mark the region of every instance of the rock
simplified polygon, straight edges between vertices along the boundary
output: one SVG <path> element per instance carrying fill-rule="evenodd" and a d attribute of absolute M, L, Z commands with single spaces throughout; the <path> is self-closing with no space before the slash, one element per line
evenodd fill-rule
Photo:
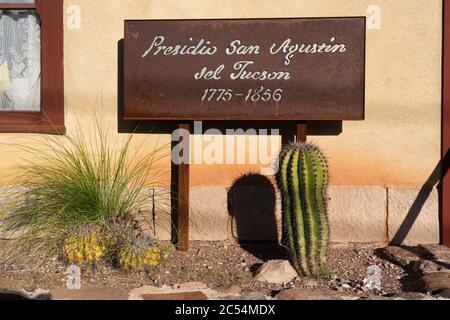
<path fill-rule="evenodd" d="M 205 287 L 203 288 L 204 283 L 197 283 L 187 283 L 179 285 L 155 287 L 153 286 L 145 286 L 131 290 L 129 296 L 129 300 L 210 300 L 268 300 L 270 298 L 261 293 L 253 293 L 242 295 L 240 295 L 240 288 L 236 285 L 225 286 L 212 289 Z"/>
<path fill-rule="evenodd" d="M 377 296 L 369 296 L 371 297 L 367 297 L 366 300 L 379 301 L 398 300 L 405 300 L 405 299 L 398 297 L 393 297 Z"/>
<path fill-rule="evenodd" d="M 408 293 L 403 293 L 398 295 L 398 297 L 403 299 L 406 300 L 413 300 L 411 301 L 418 300 L 436 300 L 436 297 L 430 296 L 425 294 L 414 292 L 406 292 Z"/>
<path fill-rule="evenodd" d="M 262 293 L 256 292 L 251 292 L 253 293 L 249 293 L 242 295 L 232 295 L 220 296 L 216 297 L 216 300 L 244 300 L 248 301 L 266 300 L 270 300 L 270 297 L 267 296 Z"/>
<path fill-rule="evenodd" d="M 378 256 L 391 262 L 403 268 L 410 268 L 410 263 L 418 262 L 422 259 L 418 255 L 410 250 L 406 249 L 406 247 L 392 246 L 387 246 L 389 247 L 382 248 L 375 250 Z"/>
<path fill-rule="evenodd" d="M 361 291 L 366 293 L 367 292 L 371 291 L 370 290 L 370 289 L 364 286 L 360 288 Z"/>
<path fill-rule="evenodd" d="M 318 286 L 318 282 L 316 280 L 310 279 L 302 279 L 301 284 L 306 287 L 313 288 L 317 287 Z"/>
<path fill-rule="evenodd" d="M 17 291 L 7 290 L 0 290 L 0 300 L 14 301 L 35 300 L 51 300 L 51 297 L 48 291 L 37 289 L 37 290 L 33 292 L 29 292 L 24 290 Z"/>
<path fill-rule="evenodd" d="M 281 284 L 290 282 L 298 276 L 297 272 L 295 270 L 291 265 L 289 261 L 285 260 L 271 260 L 263 264 L 257 272 L 256 279 L 261 282 L 266 282 L 276 284 Z"/>
<path fill-rule="evenodd" d="M 346 283 L 342 285 L 342 288 L 348 290 L 349 290 L 353 288 L 348 284 Z"/>
<path fill-rule="evenodd" d="M 177 290 L 172 287 L 164 286 L 166 285 L 158 286 L 154 286 L 144 285 L 144 286 L 137 288 L 134 289 L 129 292 L 129 296 L 128 299 L 131 300 L 143 300 L 142 295 L 153 294 L 165 293 L 169 293 Z"/>
<path fill-rule="evenodd" d="M 439 271 L 441 272 L 428 273 L 424 275 L 423 276 L 419 281 L 420 281 L 425 291 L 431 293 L 438 293 L 448 289 L 450 289 L 450 271 Z"/>
<path fill-rule="evenodd" d="M 438 271 L 445 270 L 445 268 L 441 265 L 433 261 L 427 260 L 419 260 L 421 261 L 413 262 L 411 263 L 409 269 L 414 273 L 430 273 Z"/>
<path fill-rule="evenodd" d="M 173 288 L 178 289 L 189 291 L 205 289 L 209 288 L 208 287 L 207 285 L 201 282 L 186 282 L 188 283 L 176 284 L 173 287 Z"/>
<path fill-rule="evenodd" d="M 128 292 L 123 289 L 112 288 L 106 287 L 83 287 L 78 290 L 73 290 L 66 288 L 58 288 L 50 290 L 50 295 L 52 300 L 128 300 Z"/>
<path fill-rule="evenodd" d="M 399 298 L 407 300 L 425 300 L 430 297 L 426 295 L 421 293 L 411 292 L 406 292 L 408 293 L 403 293 L 398 295 Z"/>
<path fill-rule="evenodd" d="M 239 294 L 241 293 L 241 289 L 238 285 L 232 284 L 231 285 L 227 285 L 221 286 L 214 288 L 214 290 L 222 294 Z"/>
<path fill-rule="evenodd" d="M 20 291 L 30 300 L 51 300 L 51 298 L 50 291 L 48 290 L 37 289 L 32 292 L 29 292 L 24 290 Z"/>
<path fill-rule="evenodd" d="M 290 289 L 284 290 L 279 293 L 276 298 L 278 300 L 357 300 L 359 297 L 352 295 L 329 290 L 313 290 L 297 288 Z"/>
<path fill-rule="evenodd" d="M 14 291 L 6 290 L 1 290 L 0 293 L 0 300 L 5 301 L 20 301 L 29 300 L 29 298 L 25 295 L 23 293 Z"/>
<path fill-rule="evenodd" d="M 206 288 L 200 288 L 204 285 L 201 283 L 194 283 L 187 283 L 179 285 L 169 286 L 164 285 L 159 287 L 151 286 L 144 286 L 131 290 L 128 297 L 129 300 L 198 300 L 208 300 L 215 299 L 218 293 L 216 291 Z"/>
<path fill-rule="evenodd" d="M 414 292 L 405 292 L 407 293 L 402 293 L 398 295 L 392 296 L 372 296 L 365 298 L 368 300 L 407 300 L 411 301 L 426 300 L 444 300 L 443 298 L 430 296 L 425 294 Z"/>
<path fill-rule="evenodd" d="M 257 292 L 253 292 L 251 293 L 245 294 L 238 297 L 237 298 L 236 300 L 268 300 L 268 299 L 263 293 Z"/>
<path fill-rule="evenodd" d="M 428 254 L 429 255 L 428 260 L 431 260 L 436 263 L 442 266 L 443 268 L 450 269 L 450 248 L 440 245 L 421 245 L 419 246 L 424 252 L 424 254 Z"/>
<path fill-rule="evenodd" d="M 208 300 L 208 298 L 203 292 L 199 291 L 193 291 L 195 292 L 188 291 L 190 292 L 181 292 L 167 293 L 163 293 L 157 294 L 159 293 L 151 294 L 142 294 L 141 296 L 143 300 L 152 301 L 156 300 L 158 301 L 179 300 L 200 301 L 204 300 Z"/>
<path fill-rule="evenodd" d="M 438 297 L 439 296 L 446 299 L 450 299 L 450 289 L 446 289 L 438 293 Z"/>
<path fill-rule="evenodd" d="M 405 247 L 391 246 L 376 250 L 377 254 L 381 257 L 405 269 L 406 271 L 418 274 L 434 272 L 444 270 L 450 268 L 450 256 L 449 249 L 442 246 L 432 245 L 423 245 L 415 247 Z"/>

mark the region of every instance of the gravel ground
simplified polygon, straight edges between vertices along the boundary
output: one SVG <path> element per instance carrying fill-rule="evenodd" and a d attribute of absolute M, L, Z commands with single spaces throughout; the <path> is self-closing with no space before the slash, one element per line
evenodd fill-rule
<path fill-rule="evenodd" d="M 98 265 L 95 269 L 83 270 L 82 281 L 83 286 L 102 286 L 129 289 L 135 288 L 145 285 L 172 285 L 177 283 L 194 282 L 202 282 L 213 288 L 219 286 L 237 285 L 245 292 L 262 292 L 266 294 L 274 294 L 285 288 L 296 287 L 301 287 L 313 289 L 325 289 L 330 288 L 344 292 L 351 292 L 362 295 L 376 295 L 397 294 L 402 292 L 402 280 L 406 275 L 401 268 L 375 256 L 373 247 L 337 247 L 331 249 L 329 258 L 331 266 L 330 274 L 322 279 L 299 278 L 293 282 L 283 286 L 261 283 L 254 280 L 253 274 L 265 260 L 286 258 L 286 252 L 277 245 L 260 243 L 246 244 L 240 244 L 229 242 L 193 242 L 188 253 L 176 252 L 170 244 L 166 243 L 162 244 L 166 251 L 166 257 L 162 265 L 147 272 L 133 273 L 128 273 L 103 265 Z M 66 280 L 65 270 L 67 266 L 56 257 L 45 261 L 38 257 L 30 257 L 15 261 L 9 258 L 4 249 L 4 242 L 0 242 L 0 287 L 5 287 L 9 289 L 33 291 L 37 289 L 49 289 L 65 286 Z M 377 264 L 382 270 L 382 292 L 367 292 L 362 284 L 366 274 L 366 267 Z"/>

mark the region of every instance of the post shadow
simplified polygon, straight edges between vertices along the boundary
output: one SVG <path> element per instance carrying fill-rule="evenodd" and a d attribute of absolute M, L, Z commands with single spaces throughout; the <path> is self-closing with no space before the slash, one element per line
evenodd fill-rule
<path fill-rule="evenodd" d="M 424 205 L 436 184 L 438 184 L 438 187 L 440 195 L 440 208 L 442 204 L 442 187 L 440 182 L 442 177 L 448 172 L 450 159 L 449 151 L 447 153 L 441 160 L 437 165 L 433 171 L 430 176 L 421 188 L 416 198 L 408 212 L 404 220 L 396 233 L 393 238 L 390 242 L 393 244 L 401 244 L 406 238 L 408 234 L 418 217 Z M 441 226 L 442 224 L 442 210 L 439 210 L 441 214 L 439 214 L 440 224 Z"/>

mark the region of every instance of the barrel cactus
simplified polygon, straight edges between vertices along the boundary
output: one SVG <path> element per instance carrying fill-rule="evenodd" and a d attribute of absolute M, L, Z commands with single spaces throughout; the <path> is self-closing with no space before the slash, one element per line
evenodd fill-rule
<path fill-rule="evenodd" d="M 119 251 L 119 263 L 122 268 L 127 271 L 143 271 L 146 267 L 150 267 L 157 266 L 161 261 L 161 251 L 157 246 L 154 241 L 144 238 L 134 238 L 124 242 Z"/>
<path fill-rule="evenodd" d="M 81 228 L 74 229 L 70 232 L 64 242 L 63 251 L 64 256 L 69 263 L 73 263 L 81 266 L 84 265 L 91 265 L 99 262 L 105 254 L 106 248 L 106 244 L 103 237 L 103 233 L 97 229 L 90 227 L 79 227 Z"/>
<path fill-rule="evenodd" d="M 283 226 L 283 240 L 290 250 L 291 262 L 298 272 L 310 276 L 319 276 L 326 267 L 329 239 L 329 227 L 328 223 L 326 190 L 329 180 L 327 162 L 323 154 L 316 145 L 305 143 L 292 143 L 285 147 L 280 154 L 280 165 L 277 180 L 282 196 Z"/>

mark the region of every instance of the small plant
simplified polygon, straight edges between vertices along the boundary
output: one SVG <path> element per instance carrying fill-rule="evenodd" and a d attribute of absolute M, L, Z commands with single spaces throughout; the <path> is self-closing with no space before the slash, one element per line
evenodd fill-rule
<path fill-rule="evenodd" d="M 126 271 L 141 271 L 148 267 L 157 266 L 161 261 L 161 251 L 156 240 L 143 233 L 138 223 L 133 216 L 127 214 L 113 219 L 108 224 L 109 254 L 111 261 L 115 261 L 117 266 Z"/>
<path fill-rule="evenodd" d="M 63 253 L 65 258 L 69 263 L 81 266 L 86 265 L 93 265 L 99 262 L 104 256 L 107 250 L 107 239 L 102 231 L 97 228 L 87 227 L 83 227 L 70 232 L 63 245 Z"/>
<path fill-rule="evenodd" d="M 125 239 L 119 249 L 118 260 L 121 268 L 127 271 L 141 271 L 148 267 L 157 266 L 161 261 L 161 251 L 154 241 L 150 239 L 143 237 L 138 238 L 133 236 Z"/>
<path fill-rule="evenodd" d="M 317 146 L 304 143 L 292 143 L 283 149 L 280 155 L 280 168 L 277 178 L 278 185 L 282 195 L 283 227 L 284 239 L 289 248 L 292 262 L 297 271 L 306 275 L 320 276 L 326 268 L 329 240 L 329 226 L 328 226 L 326 189 L 328 184 L 328 169 L 325 157 Z"/>

